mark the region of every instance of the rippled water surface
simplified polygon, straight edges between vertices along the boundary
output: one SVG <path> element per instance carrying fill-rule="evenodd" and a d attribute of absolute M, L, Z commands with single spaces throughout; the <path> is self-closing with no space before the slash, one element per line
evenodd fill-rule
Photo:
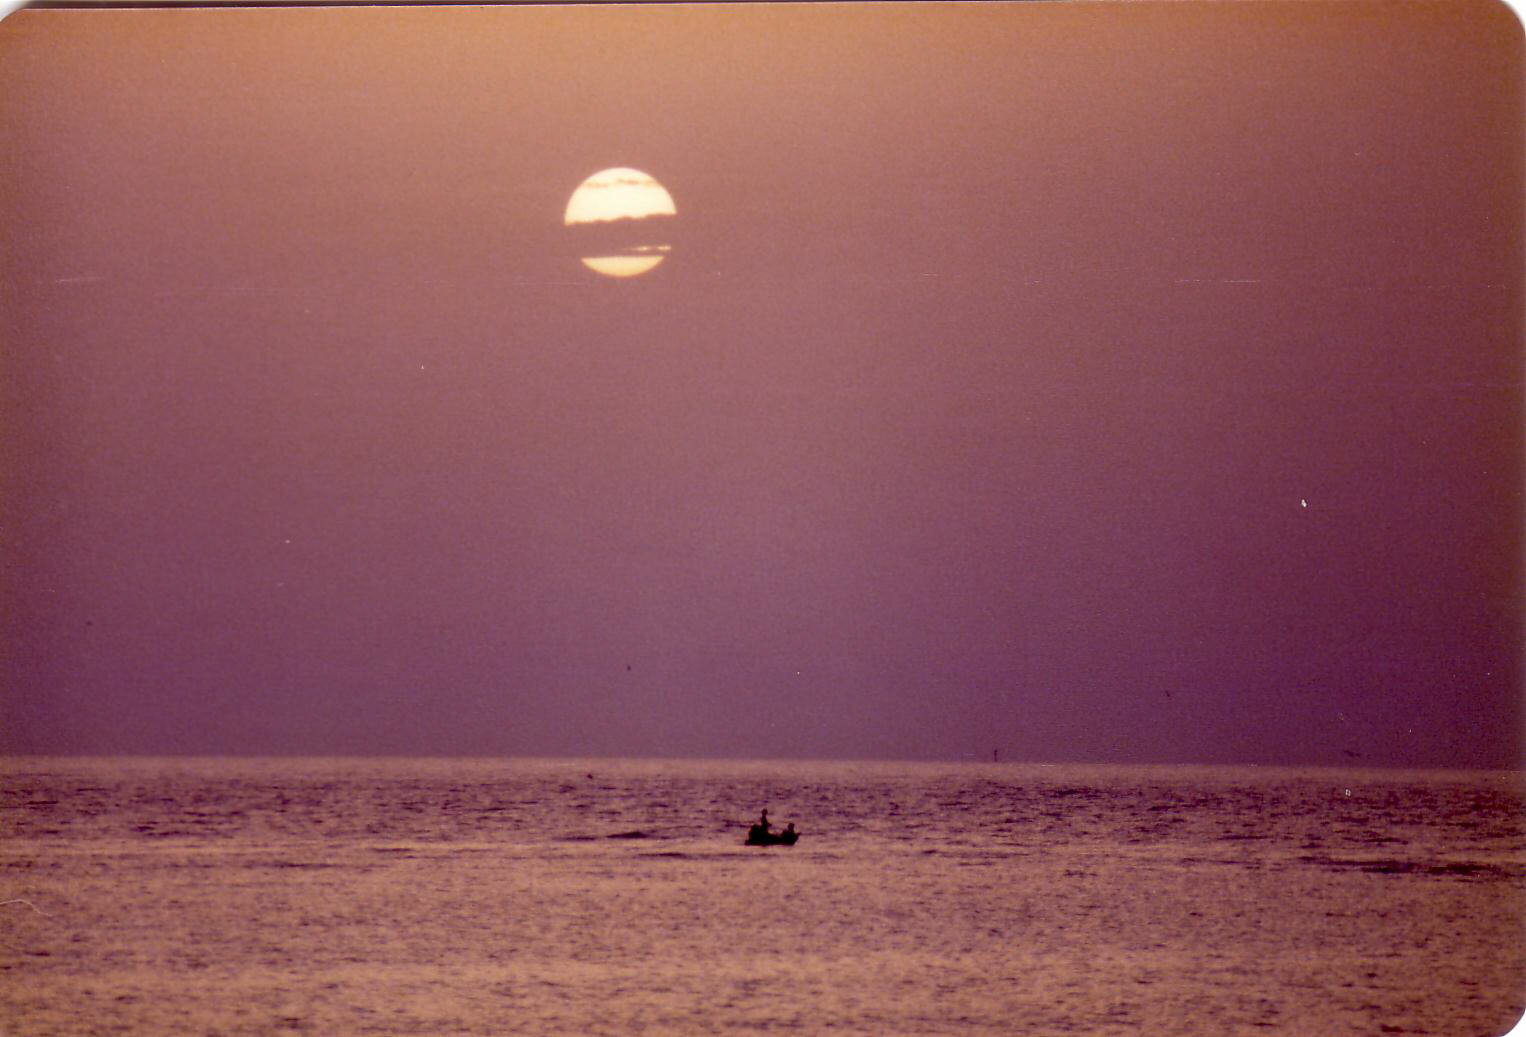
<path fill-rule="evenodd" d="M 0 1034 L 722 1034 L 767 1031 L 861 1034 L 1503 1034 L 1519 1018 L 1526 989 L 1526 867 L 1519 774 L 887 764 L 640 761 L 10 759 L 0 763 Z M 745 828 L 761 806 L 804 833 L 795 848 L 743 848 Z"/>

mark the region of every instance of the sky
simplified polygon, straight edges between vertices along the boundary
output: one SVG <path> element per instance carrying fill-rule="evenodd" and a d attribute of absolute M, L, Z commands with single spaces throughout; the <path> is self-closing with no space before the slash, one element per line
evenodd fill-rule
<path fill-rule="evenodd" d="M 1446 767 L 1523 765 L 1522 28 L 1506 6 L 1472 1 L 1145 3 L 22 10 L 0 25 L 0 753 L 371 754 L 942 759 Z M 672 194 L 671 250 L 651 273 L 615 280 L 586 269 L 562 213 L 583 179 L 611 166 L 644 170 Z"/>

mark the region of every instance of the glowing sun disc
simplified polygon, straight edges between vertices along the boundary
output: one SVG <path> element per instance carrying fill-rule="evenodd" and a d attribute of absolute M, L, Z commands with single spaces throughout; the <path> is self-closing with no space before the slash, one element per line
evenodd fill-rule
<path fill-rule="evenodd" d="M 564 225 L 595 233 L 613 249 L 609 252 L 581 256 L 584 265 L 601 274 L 613 277 L 631 277 L 649 271 L 660 263 L 670 246 L 664 241 L 667 219 L 676 215 L 676 209 L 671 196 L 663 186 L 647 173 L 627 167 L 615 167 L 595 173 L 580 184 L 569 199 L 564 215 Z"/>

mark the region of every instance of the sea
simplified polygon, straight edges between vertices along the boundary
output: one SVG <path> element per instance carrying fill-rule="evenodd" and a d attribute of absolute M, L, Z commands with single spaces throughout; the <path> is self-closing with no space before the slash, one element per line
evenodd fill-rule
<path fill-rule="evenodd" d="M 1516 1024 L 1526 1003 L 1526 819 L 1522 773 L 941 763 L 464 759 L 4 758 L 0 766 L 0 1033 L 13 1036 L 738 1034 L 965 1035 L 1502 1035 Z M 802 833 L 794 847 L 745 847 L 747 828 L 762 811 Z"/>

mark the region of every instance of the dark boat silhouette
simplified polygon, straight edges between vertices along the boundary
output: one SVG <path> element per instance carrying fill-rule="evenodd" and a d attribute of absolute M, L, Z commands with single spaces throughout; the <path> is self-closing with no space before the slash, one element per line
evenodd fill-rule
<path fill-rule="evenodd" d="M 777 845 L 794 846 L 800 834 L 791 827 L 781 832 L 772 832 L 760 824 L 753 824 L 750 829 L 744 845 L 753 846 L 772 846 Z"/>

